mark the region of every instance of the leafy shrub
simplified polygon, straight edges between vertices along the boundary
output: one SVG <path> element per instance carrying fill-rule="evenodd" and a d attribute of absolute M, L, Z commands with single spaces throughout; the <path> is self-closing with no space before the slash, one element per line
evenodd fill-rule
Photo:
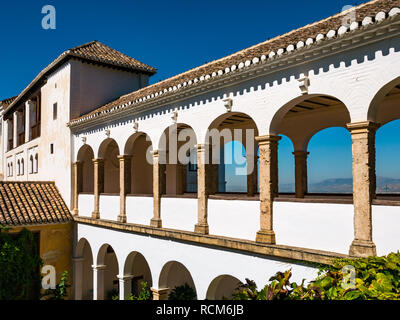
<path fill-rule="evenodd" d="M 64 300 L 65 297 L 67 297 L 67 289 L 72 285 L 69 285 L 68 272 L 69 271 L 64 271 L 61 276 L 60 283 L 56 285 L 55 289 L 47 289 L 44 294 L 46 298 L 46 300 Z"/>
<path fill-rule="evenodd" d="M 137 301 L 142 300 L 152 300 L 152 295 L 147 283 L 147 282 L 142 281 L 144 282 L 141 282 L 141 290 L 138 296 L 136 296 L 131 293 L 125 300 L 133 300 Z M 116 290 L 111 292 L 110 293 L 111 299 L 114 300 L 119 300 L 119 295 L 117 291 Z"/>
<path fill-rule="evenodd" d="M 196 300 L 196 294 L 193 288 L 191 287 L 186 283 L 184 285 L 178 286 L 171 290 L 170 294 L 169 292 L 168 300 Z"/>
<path fill-rule="evenodd" d="M 279 272 L 268 280 L 272 282 L 265 286 L 262 290 L 258 291 L 256 285 L 253 281 L 246 279 L 246 283 L 238 287 L 237 292 L 232 296 L 236 300 L 400 300 L 400 252 L 381 257 L 373 257 L 353 259 L 336 259 L 331 266 L 324 265 L 319 267 L 319 274 L 317 278 L 304 287 L 304 278 L 301 284 L 290 282 L 291 270 L 284 272 Z M 349 285 L 349 275 L 344 268 L 346 266 L 353 266 L 355 271 L 353 284 Z"/>
<path fill-rule="evenodd" d="M 40 257 L 38 248 L 33 235 L 29 230 L 23 229 L 20 233 L 11 235 L 8 228 L 0 226 L 0 300 L 38 299 L 40 296 L 40 286 L 41 278 L 40 269 L 43 263 Z"/>

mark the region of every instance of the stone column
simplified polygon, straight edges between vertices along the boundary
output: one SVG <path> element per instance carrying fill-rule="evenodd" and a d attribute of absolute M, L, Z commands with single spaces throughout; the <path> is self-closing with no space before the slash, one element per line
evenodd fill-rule
<path fill-rule="evenodd" d="M 260 191 L 260 231 L 257 232 L 256 241 L 264 243 L 275 244 L 275 234 L 273 230 L 273 200 L 278 192 L 278 142 L 282 137 L 271 135 L 267 135 L 256 137 L 256 141 L 259 143 L 260 153 L 259 157 L 260 161 L 259 175 Z"/>
<path fill-rule="evenodd" d="M 251 146 L 248 147 L 246 158 L 247 160 L 247 195 L 250 196 L 254 196 L 257 191 L 257 157 L 256 150 L 257 150 L 256 146 L 253 146 L 251 151 Z"/>
<path fill-rule="evenodd" d="M 73 264 L 73 268 L 74 268 L 73 272 L 74 276 L 74 300 L 82 300 L 83 292 L 83 265 L 83 261 L 84 261 L 83 257 L 74 257 L 72 258 Z"/>
<path fill-rule="evenodd" d="M 208 145 L 200 144 L 197 147 L 197 164 L 198 168 L 197 173 L 198 202 L 198 222 L 195 226 L 195 233 L 208 234 L 209 232 L 209 228 L 207 216 L 208 216 L 208 207 L 209 185 L 209 179 L 207 175 L 207 167 L 209 166 L 207 156 L 208 158 Z"/>
<path fill-rule="evenodd" d="M 164 191 L 165 187 L 165 164 L 160 164 L 159 150 L 154 150 L 153 153 L 153 202 L 154 200 L 153 207 L 153 217 L 150 222 L 150 226 L 158 228 L 162 228 L 161 211 L 161 196 Z"/>
<path fill-rule="evenodd" d="M 168 300 L 168 298 L 169 288 L 165 288 L 159 289 L 151 288 L 151 290 L 153 294 L 153 300 Z"/>
<path fill-rule="evenodd" d="M 374 197 L 376 185 L 375 166 L 375 134 L 379 125 L 369 121 L 364 122 L 351 123 L 347 125 L 352 137 L 353 171 L 353 192 L 354 214 L 354 239 L 350 247 L 349 255 L 357 257 L 366 257 L 376 255 L 376 247 L 372 239 L 372 200 Z"/>
<path fill-rule="evenodd" d="M 304 198 L 305 194 L 307 194 L 308 190 L 307 163 L 307 157 L 309 153 L 309 152 L 298 150 L 299 151 L 294 151 L 293 153 L 295 160 L 295 192 L 296 198 Z"/>
<path fill-rule="evenodd" d="M 120 182 L 120 212 L 118 216 L 118 221 L 126 224 L 126 194 L 130 193 L 131 185 L 131 162 L 132 156 L 128 155 L 118 155 L 120 170 L 120 178 L 119 176 Z"/>
<path fill-rule="evenodd" d="M 104 272 L 107 266 L 103 265 L 92 265 L 93 271 L 93 300 L 104 300 Z"/>
<path fill-rule="evenodd" d="M 122 275 L 124 276 L 118 275 L 117 277 L 119 280 L 119 298 L 120 300 L 124 300 L 128 298 L 131 293 L 132 290 L 131 285 L 131 281 L 133 277 L 133 275 Z"/>
<path fill-rule="evenodd" d="M 73 163 L 73 193 L 74 191 L 73 200 L 73 207 L 72 214 L 76 216 L 78 216 L 79 212 L 78 207 L 79 209 L 78 202 L 79 198 L 79 194 L 82 190 L 82 162 L 78 161 L 77 161 Z"/>
<path fill-rule="evenodd" d="M 29 142 L 31 139 L 32 138 L 30 126 L 31 126 L 31 113 L 33 109 L 34 107 L 35 109 L 35 105 L 32 100 L 28 100 L 25 104 L 25 142 Z"/>
<path fill-rule="evenodd" d="M 99 204 L 100 200 L 100 193 L 104 192 L 104 160 L 99 158 L 95 159 L 93 159 L 94 167 L 94 210 L 92 214 L 92 218 L 96 219 L 100 219 L 100 208 Z"/>
<path fill-rule="evenodd" d="M 16 148 L 18 144 L 18 111 L 15 111 L 13 114 L 13 148 Z"/>

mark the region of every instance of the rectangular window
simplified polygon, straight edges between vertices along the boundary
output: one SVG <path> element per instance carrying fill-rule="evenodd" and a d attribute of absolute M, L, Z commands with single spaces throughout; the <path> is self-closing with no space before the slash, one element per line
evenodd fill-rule
<path fill-rule="evenodd" d="M 54 152 L 54 145 L 52 142 L 50 145 L 50 153 L 53 154 Z"/>
<path fill-rule="evenodd" d="M 53 106 L 53 120 L 57 119 L 57 103 L 54 103 Z"/>

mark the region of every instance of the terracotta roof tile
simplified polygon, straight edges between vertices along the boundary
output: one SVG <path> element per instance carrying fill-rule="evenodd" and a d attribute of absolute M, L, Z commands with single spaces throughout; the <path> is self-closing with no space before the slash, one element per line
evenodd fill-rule
<path fill-rule="evenodd" d="M 125 95 L 114 101 L 96 109 L 71 121 L 70 125 L 98 116 L 104 111 L 108 111 L 126 104 L 131 104 L 129 108 L 133 108 L 139 99 L 149 97 L 160 97 L 160 92 L 168 91 L 175 86 L 183 88 L 189 81 L 210 75 L 247 61 L 251 61 L 255 58 L 261 58 L 264 54 L 267 58 L 270 52 L 275 52 L 279 49 L 285 49 L 290 45 L 295 45 L 301 41 L 305 42 L 309 38 L 315 39 L 319 33 L 325 35 L 331 30 L 338 30 L 342 25 L 342 20 L 347 11 L 345 11 L 325 19 L 289 32 L 235 53 L 220 59 L 211 62 L 177 75 L 165 80 Z M 382 11 L 387 14 L 393 7 L 400 7 L 400 0 L 374 0 L 353 8 L 356 13 L 356 22 L 360 25 L 364 18 L 369 17 L 374 18 L 377 13 Z"/>
<path fill-rule="evenodd" d="M 14 226 L 36 224 L 60 223 L 72 221 L 73 219 L 66 205 L 53 182 L 0 182 L 0 225 Z"/>
<path fill-rule="evenodd" d="M 93 41 L 88 43 L 71 49 L 65 52 L 66 55 L 72 56 L 92 61 L 126 68 L 135 70 L 144 71 L 152 74 L 156 73 L 156 69 L 143 63 L 120 52 L 108 46 L 97 41 Z"/>

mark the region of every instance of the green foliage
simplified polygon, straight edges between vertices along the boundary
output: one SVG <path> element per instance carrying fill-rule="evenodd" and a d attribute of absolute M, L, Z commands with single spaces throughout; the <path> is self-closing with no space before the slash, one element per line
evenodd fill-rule
<path fill-rule="evenodd" d="M 191 287 L 186 283 L 184 285 L 178 286 L 171 290 L 170 294 L 169 292 L 168 300 L 196 300 L 196 294 L 193 288 Z"/>
<path fill-rule="evenodd" d="M 262 290 L 258 291 L 254 282 L 246 279 L 246 283 L 238 287 L 238 291 L 232 296 L 236 300 L 400 300 L 400 252 L 381 257 L 373 257 L 354 259 L 336 259 L 331 266 L 323 265 L 319 266 L 319 276 L 305 287 L 304 280 L 299 284 L 290 282 L 291 270 L 284 272 L 278 272 L 274 277 L 270 278 L 271 283 L 265 286 Z M 350 274 L 346 271 L 345 266 L 350 266 L 354 267 L 353 281 L 350 283 Z"/>
<path fill-rule="evenodd" d="M 65 297 L 67 297 L 67 290 L 70 286 L 68 282 L 69 282 L 68 275 L 68 271 L 64 271 L 61 276 L 60 283 L 56 285 L 56 289 L 47 289 L 44 294 L 45 295 L 47 300 L 64 300 Z"/>
<path fill-rule="evenodd" d="M 33 233 L 24 228 L 19 234 L 11 235 L 8 228 L 0 226 L 0 300 L 9 300 L 36 299 L 40 297 L 40 286 L 41 278 L 40 269 L 43 263 L 39 254 L 39 249 L 35 243 Z"/>
<path fill-rule="evenodd" d="M 125 300 L 133 300 L 137 301 L 142 300 L 152 300 L 152 295 L 147 283 L 147 282 L 142 281 L 144 282 L 141 282 L 141 290 L 138 296 L 136 296 L 131 293 Z M 119 295 L 117 291 L 118 290 L 113 290 L 113 291 L 109 293 L 111 297 L 112 300 L 119 300 Z"/>
<path fill-rule="evenodd" d="M 141 290 L 138 296 L 131 294 L 130 295 L 127 299 L 128 300 L 152 300 L 152 295 L 147 283 L 148 282 L 141 282 Z"/>

